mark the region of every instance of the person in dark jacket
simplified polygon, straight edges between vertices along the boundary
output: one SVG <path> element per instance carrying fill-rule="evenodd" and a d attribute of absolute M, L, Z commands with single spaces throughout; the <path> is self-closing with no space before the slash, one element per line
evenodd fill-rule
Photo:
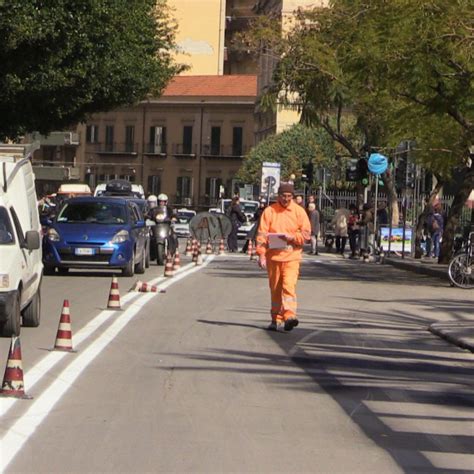
<path fill-rule="evenodd" d="M 255 240 L 258 227 L 260 218 L 267 205 L 266 200 L 262 198 L 259 202 L 259 206 L 255 212 L 253 217 L 254 223 L 252 227 L 248 232 L 246 241 L 242 249 L 242 253 L 246 253 L 248 249 L 249 243 L 251 240 L 255 247 Z"/>
<path fill-rule="evenodd" d="M 308 215 L 311 226 L 311 250 L 309 253 L 314 255 L 318 255 L 318 236 L 320 232 L 320 216 L 319 212 L 316 208 L 316 204 L 313 202 L 308 204 Z"/>
<path fill-rule="evenodd" d="M 230 252 L 238 252 L 238 239 L 237 235 L 239 227 L 246 221 L 245 215 L 242 211 L 240 205 L 240 201 L 239 197 L 234 197 L 226 213 L 230 219 L 232 224 L 232 229 L 228 237 L 228 248 Z"/>
<path fill-rule="evenodd" d="M 440 253 L 440 241 L 442 237 L 444 228 L 444 217 L 441 204 L 439 202 L 434 205 L 434 209 L 433 213 L 428 216 L 428 229 L 431 235 L 432 245 L 432 258 L 438 258 Z"/>

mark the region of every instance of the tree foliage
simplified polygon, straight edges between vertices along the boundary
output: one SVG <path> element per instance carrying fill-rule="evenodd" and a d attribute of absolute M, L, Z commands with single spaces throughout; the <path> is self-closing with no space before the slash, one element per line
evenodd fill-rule
<path fill-rule="evenodd" d="M 268 137 L 251 150 L 244 160 L 238 176 L 243 182 L 259 184 L 261 176 L 262 162 L 277 162 L 281 164 L 281 174 L 282 180 L 288 180 L 291 174 L 295 174 L 299 180 L 305 166 L 312 162 L 315 168 L 323 165 L 327 165 L 334 159 L 335 151 L 332 140 L 320 130 L 297 124 L 282 133 Z"/>
<path fill-rule="evenodd" d="M 174 47 L 174 29 L 165 0 L 102 0 L 65 0 L 61 2 L 45 2 L 38 0 L 2 0 L 0 4 L 0 90 L 0 138 L 12 138 L 27 132 L 38 131 L 45 134 L 84 120 L 91 113 L 110 110 L 118 106 L 135 103 L 149 94 L 158 94 L 178 69 L 172 62 L 171 53 Z"/>

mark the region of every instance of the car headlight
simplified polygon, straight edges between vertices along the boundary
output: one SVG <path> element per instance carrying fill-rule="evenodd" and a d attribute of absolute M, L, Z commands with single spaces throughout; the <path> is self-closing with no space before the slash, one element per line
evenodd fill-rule
<path fill-rule="evenodd" d="M 165 214 L 163 213 L 159 213 L 155 216 L 155 220 L 158 222 L 160 222 L 164 220 L 165 218 Z"/>
<path fill-rule="evenodd" d="M 49 228 L 47 231 L 46 235 L 49 241 L 53 242 L 57 242 L 60 241 L 60 236 L 58 232 L 53 228 Z"/>
<path fill-rule="evenodd" d="M 9 275 L 7 274 L 0 274 L 0 288 L 9 288 Z"/>
<path fill-rule="evenodd" d="M 110 242 L 111 244 L 115 244 L 122 243 L 128 240 L 129 238 L 129 232 L 125 230 L 121 230 L 114 236 Z"/>

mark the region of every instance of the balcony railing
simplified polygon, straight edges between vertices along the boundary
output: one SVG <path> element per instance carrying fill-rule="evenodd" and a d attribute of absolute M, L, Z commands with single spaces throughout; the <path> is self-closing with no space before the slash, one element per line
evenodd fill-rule
<path fill-rule="evenodd" d="M 162 155 L 167 155 L 168 151 L 167 152 L 168 146 L 166 143 L 161 144 L 149 143 L 145 145 L 145 152 L 146 154 L 159 155 L 164 156 Z"/>
<path fill-rule="evenodd" d="M 195 158 L 197 153 L 197 145 L 187 144 L 173 144 L 173 155 L 176 157 L 184 157 L 188 158 L 190 157 Z"/>
<path fill-rule="evenodd" d="M 248 147 L 244 147 L 243 145 L 211 145 L 204 145 L 202 155 L 203 157 L 212 158 L 243 158 L 248 151 Z"/>
<path fill-rule="evenodd" d="M 123 143 L 113 142 L 108 143 L 88 143 L 86 148 L 90 151 L 93 151 L 99 154 L 115 154 L 138 155 L 138 143 L 133 143 L 127 142 Z"/>

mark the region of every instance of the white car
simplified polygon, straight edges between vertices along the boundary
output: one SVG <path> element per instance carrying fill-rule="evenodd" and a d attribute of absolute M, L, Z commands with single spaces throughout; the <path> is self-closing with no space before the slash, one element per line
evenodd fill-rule
<path fill-rule="evenodd" d="M 242 239 L 246 238 L 248 233 L 252 228 L 255 223 L 254 219 L 254 215 L 257 210 L 259 206 L 259 201 L 240 199 L 240 206 L 242 210 L 246 217 L 246 222 L 242 223 L 238 230 L 237 234 L 238 238 Z M 232 200 L 230 199 L 223 199 L 218 202 L 218 206 L 219 212 L 225 213 L 230 205 Z"/>
<path fill-rule="evenodd" d="M 197 214 L 194 210 L 183 208 L 177 210 L 176 213 L 177 217 L 177 221 L 173 223 L 173 228 L 177 236 L 186 238 L 190 236 L 189 222 L 190 222 L 192 218 Z"/>
<path fill-rule="evenodd" d="M 131 190 L 134 196 L 141 199 L 145 199 L 145 195 L 144 190 L 142 185 L 135 184 L 131 184 Z M 96 186 L 94 193 L 94 197 L 99 197 L 103 195 L 106 191 L 106 188 L 107 184 L 105 183 L 101 183 Z"/>

